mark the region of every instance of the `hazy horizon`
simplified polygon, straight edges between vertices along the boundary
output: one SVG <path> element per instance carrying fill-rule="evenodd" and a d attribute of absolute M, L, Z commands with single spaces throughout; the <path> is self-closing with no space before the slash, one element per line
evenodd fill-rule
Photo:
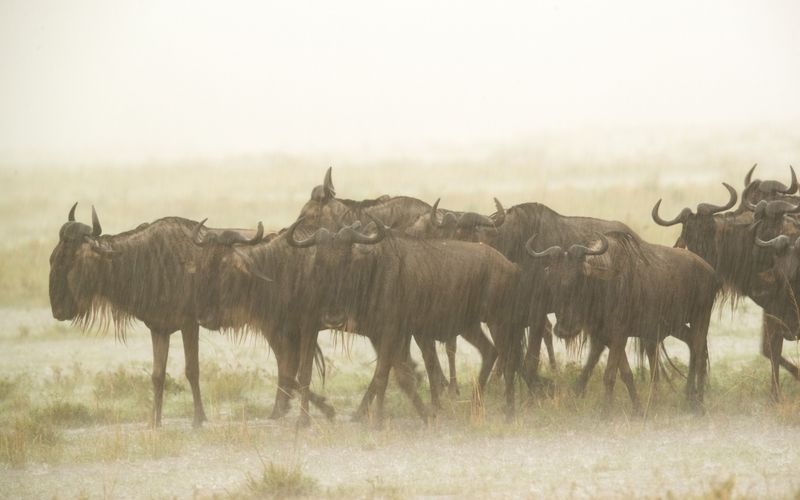
<path fill-rule="evenodd" d="M 445 3 L 405 2 L 397 8 L 358 0 L 333 4 L 274 4 L 246 3 L 217 7 L 211 3 L 10 1 L 0 5 L 0 62 L 4 68 L 0 89 L 0 165 L 164 162 L 280 152 L 360 157 L 468 151 L 525 142 L 531 138 L 600 136 L 610 130 L 658 135 L 665 129 L 700 135 L 706 131 L 788 126 L 800 117 L 800 50 L 793 24 L 800 16 L 800 4 L 791 1 L 673 2 L 656 5 L 630 1 L 599 3 L 585 1 L 496 4 L 465 3 L 454 9 Z"/>

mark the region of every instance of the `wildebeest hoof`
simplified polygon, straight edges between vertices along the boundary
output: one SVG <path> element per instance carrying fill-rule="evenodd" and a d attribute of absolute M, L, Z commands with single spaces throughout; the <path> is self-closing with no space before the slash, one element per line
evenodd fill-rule
<path fill-rule="evenodd" d="M 300 428 L 306 428 L 310 427 L 311 423 L 310 418 L 308 414 L 303 412 L 298 418 L 297 423 L 297 427 Z"/>
<path fill-rule="evenodd" d="M 279 419 L 283 417 L 288 413 L 289 409 L 288 405 L 286 406 L 278 406 L 276 405 L 271 413 L 268 418 L 274 420 Z"/>
<path fill-rule="evenodd" d="M 320 405 L 320 409 L 323 413 L 327 420 L 331 421 L 335 421 L 336 412 L 334 408 L 330 405 L 322 403 L 324 404 Z"/>
<path fill-rule="evenodd" d="M 706 414 L 706 410 L 705 406 L 702 401 L 696 401 L 692 401 L 692 402 L 690 406 L 692 412 L 696 415 L 701 416 Z"/>
<path fill-rule="evenodd" d="M 451 382 L 448 386 L 448 392 L 450 396 L 456 396 L 460 395 L 460 390 L 457 382 L 453 381 L 455 382 Z"/>
<path fill-rule="evenodd" d="M 579 384 L 575 384 L 577 385 L 574 385 L 572 390 L 574 395 L 579 398 L 584 398 L 586 393 L 586 389 L 585 385 Z"/>

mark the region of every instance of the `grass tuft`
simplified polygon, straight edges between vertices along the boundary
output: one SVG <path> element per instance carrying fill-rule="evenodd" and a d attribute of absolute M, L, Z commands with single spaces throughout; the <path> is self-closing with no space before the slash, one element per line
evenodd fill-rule
<path fill-rule="evenodd" d="M 264 465 L 260 475 L 247 474 L 247 490 L 256 498 L 280 498 L 309 496 L 318 491 L 319 486 L 317 480 L 304 474 L 298 465 L 288 466 L 271 462 Z"/>

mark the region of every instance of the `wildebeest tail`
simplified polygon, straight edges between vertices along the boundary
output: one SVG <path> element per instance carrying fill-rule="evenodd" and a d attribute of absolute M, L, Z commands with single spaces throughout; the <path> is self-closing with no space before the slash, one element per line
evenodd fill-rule
<path fill-rule="evenodd" d="M 314 358 L 314 362 L 318 372 L 322 380 L 322 384 L 324 387 L 325 382 L 326 368 L 325 359 L 318 342 L 316 344 Z"/>
<path fill-rule="evenodd" d="M 684 379 L 687 379 L 687 375 L 682 372 L 673 362 L 668 353 L 665 347 L 663 342 L 660 342 L 661 351 L 664 357 L 667 361 L 670 367 Z M 708 364 L 708 357 L 707 362 Z"/>

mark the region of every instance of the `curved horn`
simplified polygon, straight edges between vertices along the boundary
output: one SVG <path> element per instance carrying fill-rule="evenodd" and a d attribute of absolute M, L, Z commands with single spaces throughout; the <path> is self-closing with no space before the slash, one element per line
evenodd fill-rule
<path fill-rule="evenodd" d="M 742 205 L 746 208 L 751 211 L 756 211 L 756 205 L 749 201 L 751 191 L 758 185 L 758 182 L 751 182 L 745 189 L 742 194 Z"/>
<path fill-rule="evenodd" d="M 429 222 L 435 227 L 441 228 L 443 225 L 443 223 L 439 222 L 437 218 L 437 213 L 438 205 L 440 201 L 440 198 L 438 198 L 431 208 L 430 218 Z"/>
<path fill-rule="evenodd" d="M 757 163 L 755 163 L 746 174 L 744 182 L 745 187 L 749 186 L 751 183 L 752 179 L 752 175 L 754 171 L 757 166 Z"/>
<path fill-rule="evenodd" d="M 261 221 L 259 221 L 257 227 L 257 231 L 256 233 L 252 239 L 246 241 L 246 244 L 250 245 L 254 245 L 258 243 L 263 239 L 264 229 L 263 225 Z"/>
<path fill-rule="evenodd" d="M 292 224 L 287 232 L 287 243 L 291 246 L 297 248 L 305 248 L 313 246 L 316 244 L 316 231 L 311 237 L 301 240 L 295 240 L 294 233 L 296 229 L 303 221 L 305 217 L 300 217 L 296 222 Z"/>
<path fill-rule="evenodd" d="M 689 208 L 685 208 L 673 219 L 668 221 L 663 219 L 659 216 L 659 209 L 662 199 L 659 199 L 652 209 L 651 214 L 652 219 L 659 225 L 666 227 L 676 225 L 676 224 L 685 222 L 686 218 L 691 214 L 691 210 Z"/>
<path fill-rule="evenodd" d="M 568 250 L 569 254 L 574 256 L 580 258 L 587 256 L 591 256 L 602 255 L 607 251 L 609 247 L 609 243 L 607 239 L 603 234 L 597 233 L 598 238 L 601 242 L 601 246 L 598 250 L 593 250 L 586 246 L 575 244 L 571 246 Z"/>
<path fill-rule="evenodd" d="M 94 206 L 92 206 L 92 237 L 99 237 L 102 233 L 102 229 Z"/>
<path fill-rule="evenodd" d="M 326 172 L 324 179 L 323 186 L 326 198 L 331 198 L 335 197 L 336 192 L 332 182 L 332 167 L 329 167 Z"/>
<path fill-rule="evenodd" d="M 375 224 L 377 233 L 371 237 L 357 231 L 353 231 L 353 242 L 363 244 L 376 244 L 383 240 L 387 235 L 386 226 L 370 214 L 366 213 L 365 215 Z"/>
<path fill-rule="evenodd" d="M 791 177 L 790 184 L 788 188 L 779 192 L 783 194 L 795 194 L 798 190 L 798 182 L 795 171 L 790 164 Z"/>
<path fill-rule="evenodd" d="M 544 258 L 558 256 L 564 252 L 560 246 L 552 246 L 542 252 L 538 252 L 533 249 L 533 244 L 535 239 L 537 235 L 533 234 L 527 241 L 525 245 L 526 250 L 529 255 L 534 258 Z"/>
<path fill-rule="evenodd" d="M 736 190 L 728 184 L 723 182 L 723 186 L 729 191 L 729 201 L 724 205 L 720 206 L 707 203 L 702 203 L 697 206 L 697 214 L 710 215 L 728 210 L 732 208 L 736 204 L 738 197 Z"/>
<path fill-rule="evenodd" d="M 195 226 L 195 227 L 192 233 L 192 241 L 196 246 L 205 247 L 206 243 L 205 239 L 199 239 L 199 233 L 201 228 L 207 220 L 207 217 Z"/>
<path fill-rule="evenodd" d="M 495 196 L 494 200 L 496 207 L 496 212 L 493 218 L 495 227 L 499 227 L 503 225 L 505 221 L 506 216 L 505 211 L 502 205 Z"/>
<path fill-rule="evenodd" d="M 70 222 L 74 222 L 75 220 L 75 212 L 78 202 L 75 202 L 73 206 L 71 208 L 68 214 L 68 221 Z"/>
<path fill-rule="evenodd" d="M 788 236 L 784 235 L 780 235 L 767 241 L 762 240 L 756 235 L 755 242 L 756 246 L 763 248 L 773 248 L 779 253 L 783 252 L 790 244 L 790 240 Z"/>

